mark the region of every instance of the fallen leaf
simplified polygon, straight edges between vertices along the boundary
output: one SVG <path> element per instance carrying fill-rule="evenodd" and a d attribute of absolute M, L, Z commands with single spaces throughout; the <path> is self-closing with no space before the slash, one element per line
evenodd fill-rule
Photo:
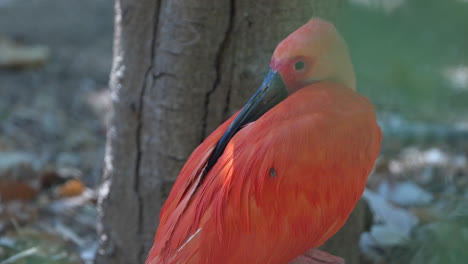
<path fill-rule="evenodd" d="M 402 233 L 409 235 L 411 231 L 419 222 L 418 218 L 406 210 L 392 205 L 388 202 L 380 195 L 366 188 L 363 197 L 368 203 L 370 208 L 373 213 L 374 218 L 375 222 L 388 225 L 393 226 L 401 230 Z"/>
<path fill-rule="evenodd" d="M 375 239 L 376 245 L 383 247 L 387 247 L 394 246 L 405 243 L 409 239 L 409 235 L 404 233 L 402 230 L 394 226 L 388 225 L 375 225 L 371 227 L 370 235 Z"/>
<path fill-rule="evenodd" d="M 6 182 L 0 183 L 0 197 L 2 202 L 6 202 L 14 200 L 21 200 L 26 201 L 34 199 L 37 195 L 37 190 L 25 183 L 16 181 L 12 181 L 14 182 Z"/>
<path fill-rule="evenodd" d="M 390 201 L 402 206 L 411 206 L 424 205 L 430 203 L 433 199 L 433 195 L 416 184 L 409 181 L 391 184 L 387 181 L 383 181 L 378 189 L 380 195 Z"/>
<path fill-rule="evenodd" d="M 32 46 L 28 46 L 19 44 L 15 42 L 8 38 L 0 37 L 0 67 L 11 68 L 16 69 L 33 68 L 44 65 L 47 60 L 49 56 L 49 50 L 47 47 L 38 45 Z"/>
<path fill-rule="evenodd" d="M 72 179 L 63 184 L 59 189 L 59 196 L 62 198 L 78 196 L 82 194 L 85 189 L 85 186 L 80 180 L 76 179 Z"/>

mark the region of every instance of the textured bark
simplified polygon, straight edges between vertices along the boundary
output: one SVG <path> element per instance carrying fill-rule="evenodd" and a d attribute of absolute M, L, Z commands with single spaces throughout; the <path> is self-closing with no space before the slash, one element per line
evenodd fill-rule
<path fill-rule="evenodd" d="M 321 247 L 321 249 L 337 256 L 344 258 L 347 264 L 361 264 L 365 263 L 365 259 L 361 255 L 358 242 L 361 234 L 369 229 L 372 222 L 372 214 L 365 200 L 361 199 L 358 203 L 348 220 L 342 229 L 341 229 Z"/>
<path fill-rule="evenodd" d="M 260 0 L 256 1 L 246 0 L 116 0 L 116 9 L 113 69 L 111 75 L 111 84 L 114 113 L 108 135 L 104 181 L 100 199 L 100 247 L 96 263 L 143 263 L 147 253 L 151 246 L 158 221 L 158 213 L 183 163 L 194 148 L 227 117 L 240 108 L 259 85 L 268 65 L 270 57 L 277 43 L 295 29 L 309 20 L 312 16 L 331 17 L 340 0 Z"/>

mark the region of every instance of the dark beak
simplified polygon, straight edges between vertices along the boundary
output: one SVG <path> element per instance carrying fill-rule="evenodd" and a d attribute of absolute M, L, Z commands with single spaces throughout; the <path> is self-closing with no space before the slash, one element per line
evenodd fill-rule
<path fill-rule="evenodd" d="M 288 92 L 278 72 L 270 69 L 265 78 L 261 86 L 249 100 L 228 128 L 217 144 L 207 164 L 205 172 L 208 172 L 222 154 L 226 146 L 231 139 L 242 127 L 251 122 L 255 121 L 272 108 L 288 96 Z"/>

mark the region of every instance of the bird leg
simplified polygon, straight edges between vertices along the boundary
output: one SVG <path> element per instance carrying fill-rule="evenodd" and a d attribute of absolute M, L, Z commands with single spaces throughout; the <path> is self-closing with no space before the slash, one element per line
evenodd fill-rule
<path fill-rule="evenodd" d="M 332 255 L 324 251 L 319 250 L 315 248 L 312 248 L 289 263 L 290 264 L 345 264 L 345 262 L 343 258 Z"/>

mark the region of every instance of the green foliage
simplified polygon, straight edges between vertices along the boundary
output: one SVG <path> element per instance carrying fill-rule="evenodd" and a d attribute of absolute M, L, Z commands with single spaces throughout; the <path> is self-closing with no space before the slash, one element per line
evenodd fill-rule
<path fill-rule="evenodd" d="M 387 12 L 377 8 L 368 8 L 349 3 L 344 9 L 337 24 L 349 45 L 357 76 L 359 91 L 370 98 L 381 110 L 389 110 L 399 112 L 411 119 L 426 119 L 440 121 L 454 120 L 468 114 L 468 89 L 457 91 L 451 88 L 450 80 L 443 74 L 448 67 L 468 66 L 468 15 L 468 3 L 454 0 L 441 1 L 437 0 L 407 0 L 404 4 L 392 11 Z"/>
<path fill-rule="evenodd" d="M 413 233 L 412 239 L 404 246 L 390 253 L 390 259 L 395 263 L 422 264 L 451 264 L 468 263 L 468 251 L 466 247 L 468 244 L 468 209 L 463 201 L 460 201 L 459 208 L 445 215 L 441 215 L 443 219 L 418 227 Z"/>
<path fill-rule="evenodd" d="M 34 230 L 26 229 L 4 236 L 0 242 L 0 264 L 77 264 L 82 263 L 77 256 L 70 253 L 72 252 L 65 242 L 56 236 Z"/>

